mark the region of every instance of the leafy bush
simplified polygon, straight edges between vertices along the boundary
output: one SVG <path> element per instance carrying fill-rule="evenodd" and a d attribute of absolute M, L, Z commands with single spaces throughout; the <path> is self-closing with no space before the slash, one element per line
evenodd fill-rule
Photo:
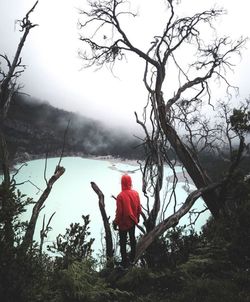
<path fill-rule="evenodd" d="M 157 268 L 161 269 L 166 267 L 169 268 L 174 268 L 178 265 L 186 261 L 193 250 L 195 250 L 197 244 L 199 240 L 199 238 L 197 234 L 191 230 L 186 232 L 185 227 L 176 227 L 166 232 L 163 236 L 162 236 L 154 241 L 154 242 L 148 249 L 146 253 L 142 259 L 142 263 L 146 262 L 149 267 Z"/>
<path fill-rule="evenodd" d="M 244 181 L 239 178 L 232 188 L 232 194 L 230 200 L 230 210 L 227 214 L 222 216 L 218 221 L 210 220 L 203 230 L 203 240 L 213 243 L 213 244 L 223 246 L 226 250 L 224 253 L 229 259 L 231 263 L 244 269 L 250 269 L 250 230 L 250 180 Z"/>
<path fill-rule="evenodd" d="M 98 272 L 94 268 L 94 262 L 89 260 L 84 261 L 76 261 L 70 264 L 67 269 L 59 270 L 55 275 L 55 285 L 54 290 L 57 294 L 57 301 L 64 302 L 76 302 L 80 301 L 84 302 L 113 301 L 128 301 L 128 299 L 132 295 L 125 291 L 121 291 L 118 289 L 113 289 L 108 286 L 104 279 L 100 278 Z"/>
<path fill-rule="evenodd" d="M 242 302 L 244 301 L 239 297 L 238 293 L 238 289 L 234 282 L 230 280 L 226 280 L 216 279 L 218 280 L 205 279 L 199 278 L 201 279 L 197 279 L 188 281 L 183 289 L 176 297 L 173 302 L 203 302 Z"/>
<path fill-rule="evenodd" d="M 40 256 L 40 251 L 37 249 L 31 249 L 28 254 L 24 255 L 20 255 L 9 262 L 7 268 L 0 271 L 1 276 L 0 289 L 0 300 L 8 302 L 37 302 L 44 301 L 44 297 L 49 296 L 50 286 L 50 281 L 52 276 L 53 268 L 53 264 L 52 259 L 45 255 Z"/>
<path fill-rule="evenodd" d="M 67 268 L 69 264 L 75 261 L 80 261 L 91 258 L 92 252 L 93 250 L 91 249 L 94 239 L 92 238 L 88 238 L 90 234 L 89 229 L 89 224 L 90 222 L 89 215 L 82 215 L 83 220 L 83 224 L 77 223 L 71 223 L 69 228 L 66 229 L 66 233 L 63 235 L 59 234 L 56 239 L 52 246 L 48 246 L 48 250 L 53 253 L 59 254 L 63 257 L 56 256 L 56 261 L 59 268 Z"/>
<path fill-rule="evenodd" d="M 0 185 L 0 261 L 0 299 L 8 301 L 15 301 L 16 297 L 19 297 L 19 301 L 22 301 L 24 283 L 31 280 L 30 277 L 34 275 L 33 258 L 30 254 L 24 255 L 19 251 L 22 240 L 27 227 L 27 222 L 23 222 L 20 217 L 26 210 L 26 206 L 32 203 L 32 199 L 27 197 L 18 190 L 17 191 L 13 178 L 10 183 L 4 182 Z"/>

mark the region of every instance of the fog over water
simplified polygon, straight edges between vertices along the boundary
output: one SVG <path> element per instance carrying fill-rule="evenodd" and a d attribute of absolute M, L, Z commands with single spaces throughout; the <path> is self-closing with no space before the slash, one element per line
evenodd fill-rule
<path fill-rule="evenodd" d="M 81 215 L 90 215 L 90 226 L 91 238 L 95 238 L 93 247 L 96 255 L 102 246 L 101 241 L 101 235 L 104 231 L 103 224 L 98 204 L 98 197 L 91 187 L 90 182 L 94 181 L 104 193 L 106 210 L 108 216 L 110 216 L 110 222 L 115 218 L 115 201 L 110 195 L 117 196 L 121 189 L 120 182 L 120 178 L 124 172 L 131 174 L 134 189 L 138 190 L 141 200 L 142 205 L 146 208 L 146 200 L 141 190 L 142 184 L 141 177 L 141 173 L 136 165 L 127 164 L 126 162 L 114 162 L 106 160 L 88 159 L 77 157 L 67 157 L 62 160 L 61 165 L 66 169 L 65 173 L 55 183 L 49 196 L 45 203 L 45 208 L 41 211 L 35 231 L 34 239 L 40 242 L 40 231 L 42 227 L 43 214 L 46 214 L 46 222 L 53 213 L 56 212 L 51 222 L 52 229 L 49 233 L 44 245 L 44 249 L 54 241 L 59 233 L 64 234 L 66 229 L 71 223 L 78 222 L 82 222 Z M 16 176 L 17 183 L 27 182 L 23 185 L 17 187 L 21 190 L 21 192 L 37 201 L 42 193 L 38 188 L 44 190 L 46 186 L 44 178 L 45 159 L 29 161 Z M 185 200 L 187 194 L 183 187 L 183 183 L 179 183 L 177 187 L 177 209 Z M 46 174 L 48 179 L 52 176 L 59 158 L 48 159 Z M 208 213 L 205 213 L 198 221 L 196 226 L 198 230 L 208 217 Z M 203 209 L 203 204 L 202 200 L 198 200 L 194 207 L 198 209 Z M 189 223 L 188 217 L 183 217 L 180 222 L 181 226 Z M 23 218 L 28 220 L 31 213 L 31 208 L 25 213 Z M 171 205 L 165 216 L 173 213 L 173 205 Z M 172 171 L 165 169 L 165 177 L 170 176 Z M 166 194 L 166 189 L 162 189 L 162 194 Z M 166 181 L 163 188 L 167 188 Z M 177 172 L 181 170 L 177 168 Z"/>

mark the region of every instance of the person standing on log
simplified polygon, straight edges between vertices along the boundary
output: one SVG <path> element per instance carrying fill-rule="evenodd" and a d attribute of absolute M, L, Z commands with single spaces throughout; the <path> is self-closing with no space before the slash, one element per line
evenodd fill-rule
<path fill-rule="evenodd" d="M 135 230 L 135 226 L 139 223 L 139 219 L 141 212 L 141 207 L 140 198 L 138 192 L 132 189 L 132 178 L 126 174 L 121 177 L 121 186 L 122 190 L 119 194 L 116 199 L 116 216 L 113 222 L 113 226 L 116 231 L 118 226 L 119 233 L 120 247 L 121 258 L 122 260 L 121 264 L 124 268 L 128 268 L 129 262 L 133 263 L 135 256 L 136 247 Z M 126 247 L 127 241 L 127 237 L 129 234 L 130 246 L 131 250 L 128 260 Z"/>

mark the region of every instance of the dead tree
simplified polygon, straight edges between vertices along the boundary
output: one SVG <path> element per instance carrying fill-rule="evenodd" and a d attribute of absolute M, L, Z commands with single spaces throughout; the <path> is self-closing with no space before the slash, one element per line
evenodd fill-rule
<path fill-rule="evenodd" d="M 10 209 L 12 201 L 10 195 L 10 187 L 11 189 L 10 176 L 9 165 L 8 150 L 4 133 L 4 121 L 7 114 L 9 106 L 13 96 L 17 91 L 21 87 L 17 84 L 17 80 L 22 73 L 23 73 L 25 69 L 25 65 L 22 64 L 21 53 L 23 49 L 26 39 L 29 34 L 30 30 L 38 25 L 32 23 L 29 19 L 30 15 L 33 12 L 38 2 L 37 0 L 32 8 L 31 8 L 23 19 L 18 21 L 20 27 L 20 31 L 23 33 L 17 48 L 13 61 L 10 60 L 7 55 L 0 54 L 1 63 L 0 68 L 0 155 L 1 169 L 3 173 L 3 180 L 1 184 L 1 189 L 0 204 L 2 213 L 7 213 L 4 218 L 3 229 L 4 227 L 4 237 L 7 238 L 10 246 L 11 247 L 14 238 L 12 222 L 13 216 L 9 213 L 8 209 Z M 5 64 L 2 63 L 5 63 L 6 67 L 1 67 Z"/>
<path fill-rule="evenodd" d="M 28 11 L 26 15 L 22 20 L 18 20 L 17 24 L 18 23 L 20 27 L 20 32 L 23 33 L 12 61 L 5 55 L 0 54 L 0 58 L 5 62 L 6 68 L 0 67 L 0 118 L 2 122 L 7 114 L 9 106 L 13 96 L 18 90 L 20 87 L 17 83 L 18 79 L 24 71 L 26 67 L 22 63 L 21 53 L 28 35 L 29 35 L 31 29 L 37 26 L 37 24 L 33 24 L 29 19 L 30 15 L 34 10 L 38 3 L 38 1 L 36 1 L 32 8 Z"/>
<path fill-rule="evenodd" d="M 24 71 L 26 67 L 22 63 L 21 53 L 25 43 L 26 39 L 29 34 L 31 29 L 38 25 L 32 23 L 29 18 L 30 15 L 34 10 L 38 3 L 38 1 L 36 1 L 32 8 L 31 8 L 23 19 L 18 21 L 20 28 L 20 32 L 23 33 L 17 48 L 14 58 L 12 62 L 9 59 L 7 55 L 0 55 L 0 56 L 5 62 L 7 66 L 7 71 L 0 69 L 0 116 L 2 121 L 5 118 L 12 98 L 14 93 L 17 92 L 18 88 L 17 80 Z"/>
<path fill-rule="evenodd" d="M 144 83 L 149 95 L 147 108 L 151 129 L 146 131 L 149 134 L 144 143 L 154 142 L 154 164 L 162 163 L 159 157 L 159 142 L 162 141 L 164 146 L 168 144 L 175 152 L 195 185 L 199 189 L 209 186 L 212 182 L 208 175 L 186 143 L 181 137 L 176 126 L 175 113 L 176 107 L 181 105 L 185 94 L 190 96 L 184 100 L 190 105 L 211 104 L 210 82 L 216 79 L 225 83 L 229 90 L 231 86 L 226 79 L 226 71 L 233 67 L 229 57 L 238 55 L 246 40 L 242 38 L 232 42 L 228 37 L 217 38 L 212 42 L 205 44 L 201 28 L 206 24 L 211 30 L 213 20 L 225 12 L 219 9 L 212 9 L 197 13 L 191 16 L 178 18 L 175 13 L 176 1 L 167 1 L 168 7 L 165 26 L 162 33 L 154 37 L 147 51 L 143 51 L 132 42 L 123 27 L 124 22 L 120 21 L 126 14 L 128 18 L 137 16 L 126 9 L 127 0 L 111 0 L 103 2 L 90 1 L 90 11 L 81 11 L 84 20 L 79 24 L 86 34 L 88 25 L 94 31 L 92 35 L 80 37 L 86 47 L 84 51 L 80 54 L 87 66 L 102 66 L 106 64 L 114 64 L 116 60 L 121 60 L 129 53 L 134 53 L 145 62 Z M 165 99 L 164 92 L 168 74 L 168 68 L 169 64 L 174 64 L 179 74 L 177 78 L 179 86 L 170 98 Z M 220 205 L 217 190 L 204 191 L 202 196 L 213 217 L 218 217 L 220 213 Z M 185 52 L 185 47 L 190 48 L 195 55 L 191 55 L 187 66 L 183 66 L 181 59 L 177 56 L 183 48 Z M 161 187 L 161 179 L 156 177 L 155 192 L 157 195 Z M 156 197 L 154 220 L 160 203 L 158 197 Z M 104 35 L 110 39 L 99 39 Z M 146 125 L 146 120 L 139 123 Z"/>
<path fill-rule="evenodd" d="M 219 127 L 210 126 L 207 119 L 199 120 L 202 110 L 206 105 L 210 110 L 215 109 L 212 103 L 211 84 L 216 80 L 226 87 L 225 92 L 229 94 L 230 89 L 238 90 L 227 81 L 227 71 L 233 68 L 233 58 L 239 55 L 247 40 L 243 38 L 233 41 L 228 37 L 217 37 L 212 41 L 205 43 L 209 29 L 216 35 L 213 25 L 214 20 L 225 13 L 220 9 L 209 9 L 193 15 L 179 18 L 176 13 L 177 1 L 167 0 L 166 19 L 162 32 L 152 38 L 149 48 L 145 51 L 138 47 L 127 34 L 124 20 L 137 16 L 130 9 L 129 1 L 122 0 L 109 0 L 107 1 L 89 1 L 90 9 L 80 11 L 82 18 L 79 24 L 84 33 L 80 38 L 83 43 L 84 50 L 79 54 L 87 67 L 108 65 L 112 68 L 117 60 L 121 60 L 132 53 L 145 62 L 143 80 L 148 96 L 143 115 L 141 119 L 136 114 L 136 121 L 143 129 L 145 136 L 142 140 L 146 153 L 145 160 L 141 167 L 143 175 L 143 193 L 149 201 L 148 191 L 154 196 L 154 202 L 151 209 L 148 204 L 145 209 L 147 216 L 144 222 L 147 232 L 140 240 L 137 250 L 137 259 L 155 239 L 169 228 L 177 224 L 180 218 L 188 212 L 198 197 L 202 197 L 207 207 L 214 218 L 218 219 L 224 211 L 224 205 L 220 201 L 222 189 L 227 179 L 219 184 L 214 183 L 199 160 L 199 153 L 206 149 L 215 150 L 221 137 Z M 175 190 L 178 182 L 178 177 L 175 171 L 175 163 L 181 163 L 197 190 L 191 193 L 181 207 L 177 208 L 177 198 Z M 164 165 L 168 165 L 173 171 L 172 188 L 169 201 L 163 204 L 160 193 L 165 186 Z M 175 83 L 177 87 L 173 93 L 170 88 L 167 81 L 172 74 L 168 66 L 174 66 L 177 74 Z M 160 211 L 165 211 L 171 202 L 173 205 L 173 214 L 157 224 Z M 238 157 L 234 164 L 239 163 L 243 150 L 244 141 L 238 136 L 239 140 Z M 177 158 L 174 162 L 169 156 L 170 151 L 176 153 Z M 187 56 L 189 52 L 185 53 L 187 48 L 191 54 L 188 59 L 183 60 L 183 55 Z M 233 165 L 232 170 L 237 166 Z"/>
<path fill-rule="evenodd" d="M 113 257 L 113 242 L 112 237 L 109 220 L 106 213 L 104 199 L 104 195 L 97 185 L 93 182 L 91 182 L 91 186 L 92 188 L 98 196 L 99 200 L 99 208 L 101 213 L 105 231 L 106 250 L 106 256 L 107 262 L 108 264 Z"/>
<path fill-rule="evenodd" d="M 23 33 L 17 48 L 13 61 L 10 61 L 7 55 L 0 55 L 0 58 L 3 59 L 7 67 L 4 69 L 0 67 L 0 135 L 1 161 L 4 178 L 0 187 L 1 189 L 1 207 L 0 209 L 4 215 L 1 215 L 3 225 L 4 233 L 3 237 L 8 245 L 9 249 L 13 249 L 14 242 L 13 219 L 13 215 L 16 215 L 14 202 L 11 194 L 16 185 L 14 177 L 10 178 L 10 175 L 8 159 L 8 151 L 3 129 L 5 117 L 7 116 L 9 106 L 12 100 L 13 95 L 17 92 L 20 87 L 17 82 L 18 79 L 24 71 L 26 66 L 22 64 L 21 54 L 26 40 L 29 34 L 31 29 L 37 26 L 37 24 L 33 24 L 29 19 L 30 15 L 34 10 L 38 3 L 38 1 L 36 1 L 32 8 L 27 13 L 23 19 L 18 21 L 20 28 L 20 32 Z M 27 252 L 33 241 L 33 236 L 38 216 L 46 200 L 49 195 L 53 185 L 62 175 L 64 173 L 65 169 L 59 165 L 60 161 L 53 175 L 48 181 L 46 179 L 46 187 L 39 199 L 34 205 L 31 217 L 24 235 L 22 242 L 18 247 L 18 252 L 24 254 Z"/>
<path fill-rule="evenodd" d="M 19 249 L 22 253 L 26 253 L 31 245 L 32 245 L 35 228 L 36 224 L 40 211 L 49 195 L 53 185 L 63 174 L 65 171 L 64 167 L 57 166 L 53 175 L 49 180 L 47 184 L 46 188 L 36 203 L 33 208 L 31 217 L 29 221 L 27 229 L 21 245 L 20 245 Z"/>
<path fill-rule="evenodd" d="M 29 19 L 29 15 L 33 12 L 38 2 L 37 0 L 33 7 L 31 8 L 23 19 L 18 21 L 20 26 L 20 30 L 23 34 L 18 45 L 13 61 L 11 62 L 7 55 L 0 54 L 0 58 L 6 63 L 6 70 L 0 66 L 0 153 L 2 168 L 4 175 L 4 180 L 8 186 L 10 179 L 8 165 L 8 153 L 5 139 L 3 129 L 4 120 L 7 114 L 9 106 L 13 96 L 18 90 L 21 87 L 17 84 L 17 80 L 24 71 L 26 67 L 22 63 L 21 53 L 25 43 L 27 37 L 31 29 L 38 25 L 32 23 Z"/>

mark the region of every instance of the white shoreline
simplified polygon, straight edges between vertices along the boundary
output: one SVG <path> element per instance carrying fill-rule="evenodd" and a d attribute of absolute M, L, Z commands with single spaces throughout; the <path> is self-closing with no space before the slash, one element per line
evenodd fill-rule
<path fill-rule="evenodd" d="M 72 157 L 77 157 L 85 159 L 99 160 L 109 162 L 110 164 L 109 169 L 124 173 L 132 174 L 140 170 L 140 166 L 138 162 L 140 160 L 132 159 L 126 159 L 118 157 L 113 157 L 112 155 L 108 155 L 96 156 L 79 154 L 76 154 L 72 155 L 66 155 L 61 158 L 63 162 L 63 158 Z M 183 172 L 177 172 L 176 175 L 177 178 L 179 183 L 189 184 L 190 185 L 194 185 L 194 184 L 190 176 L 186 173 L 184 177 Z M 45 161 L 45 158 L 39 155 L 37 155 L 32 158 L 32 156 L 25 161 L 15 163 L 13 169 L 14 170 L 17 165 L 23 164 L 29 161 L 44 159 Z M 131 166 L 132 169 L 121 169 L 117 167 L 118 164 L 122 164 L 126 165 Z M 173 182 L 174 178 L 174 174 L 166 178 L 169 182 Z M 52 156 L 47 158 L 60 158 L 60 156 Z M 181 166 L 179 165 L 177 164 L 177 166 Z"/>

